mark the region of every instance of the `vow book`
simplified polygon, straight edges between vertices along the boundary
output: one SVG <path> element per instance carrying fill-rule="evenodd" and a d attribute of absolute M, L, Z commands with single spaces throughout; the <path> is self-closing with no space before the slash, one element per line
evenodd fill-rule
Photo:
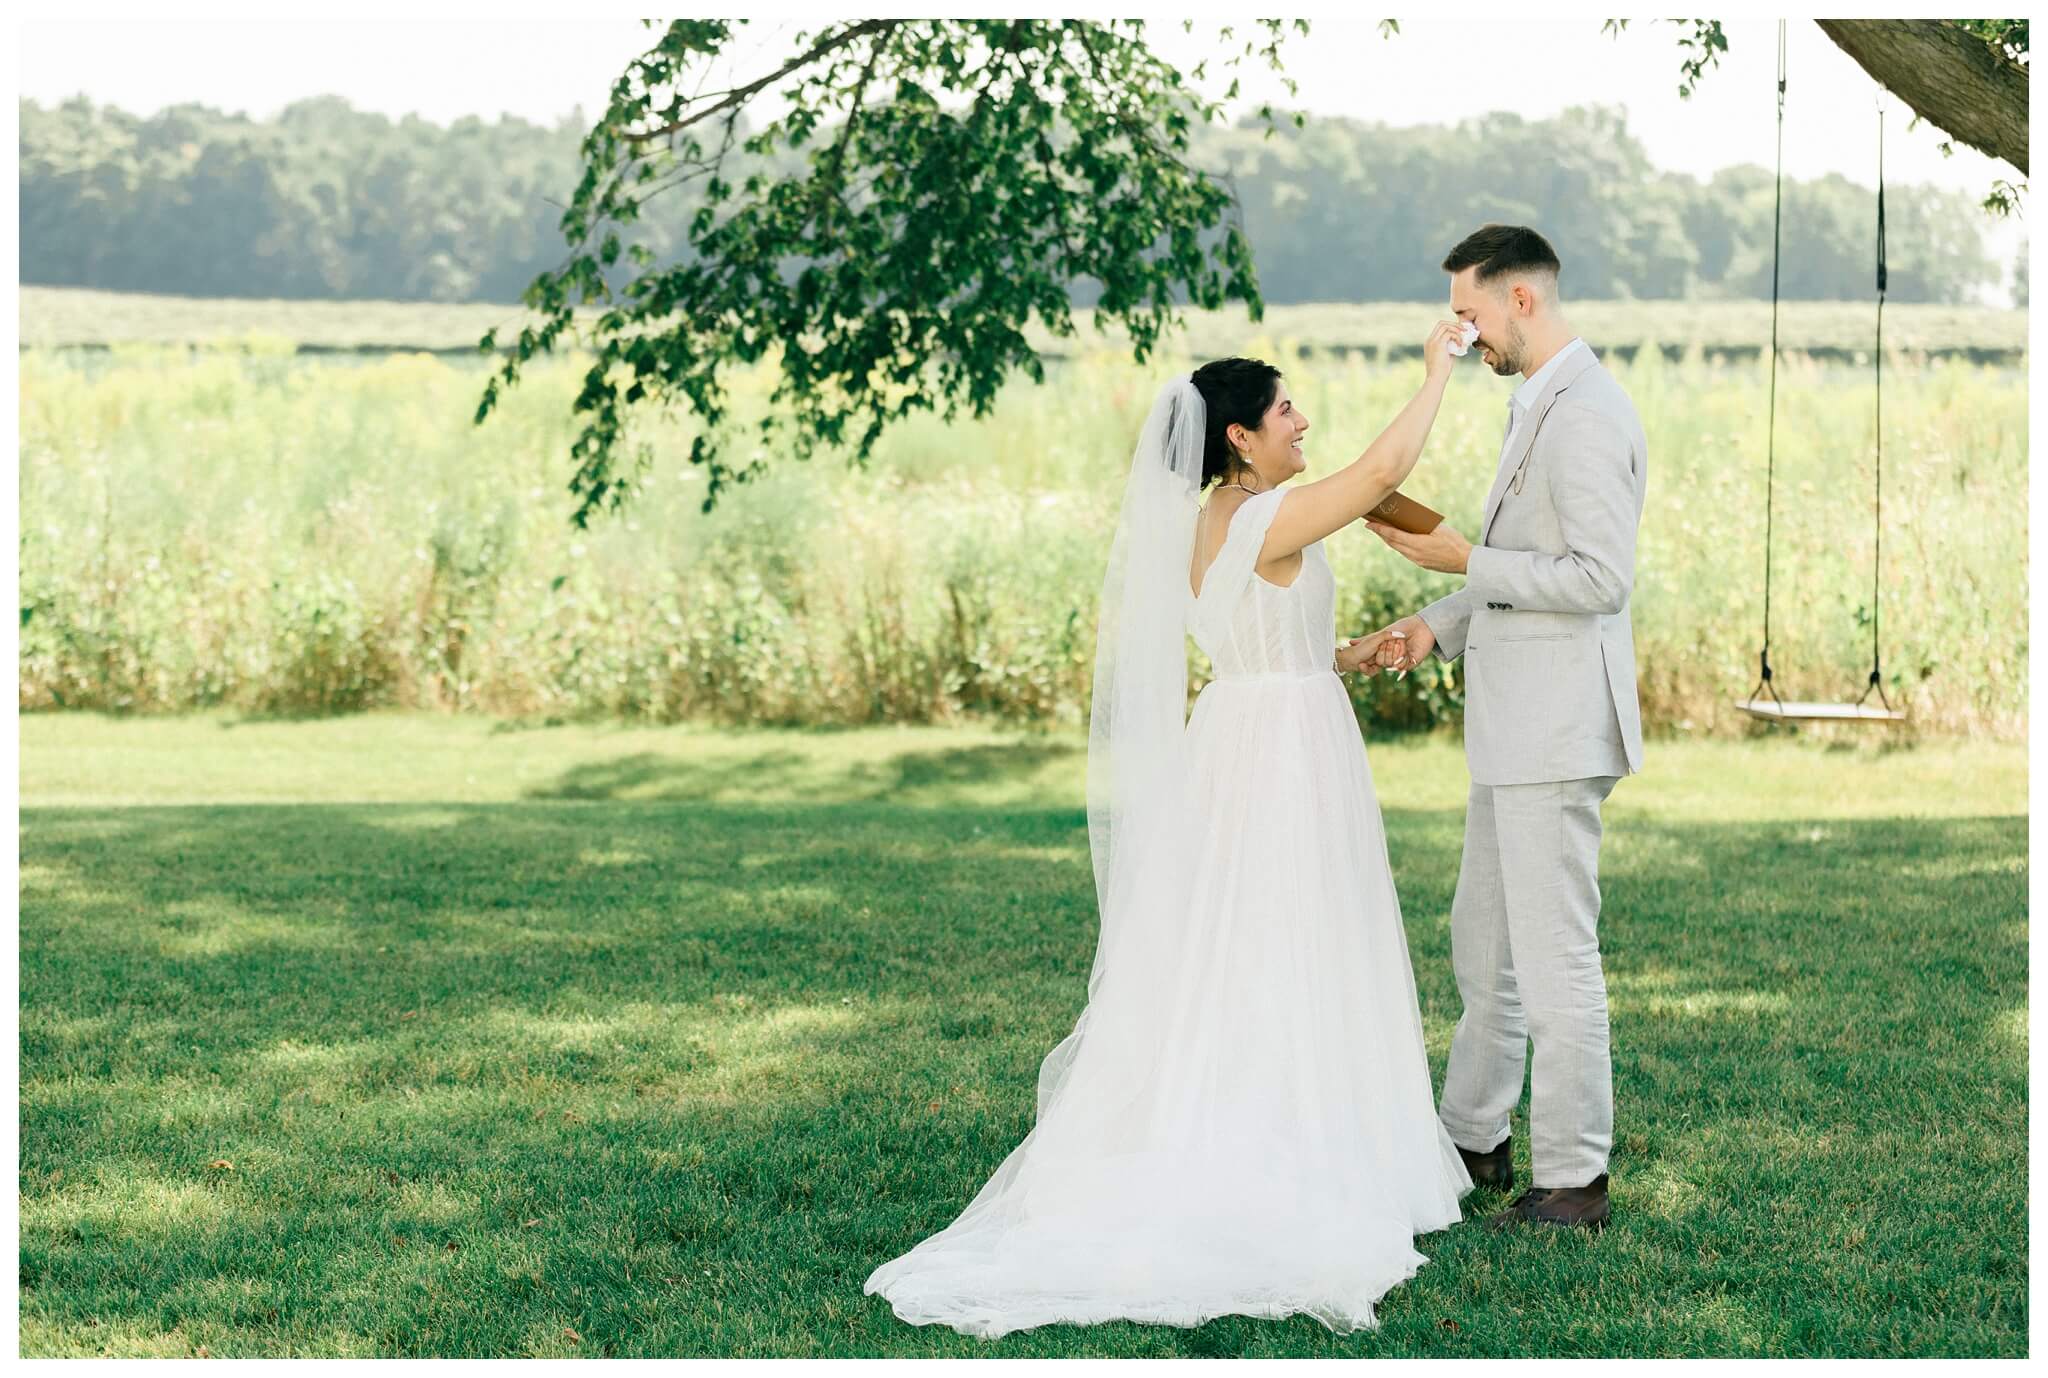
<path fill-rule="evenodd" d="M 1395 491 L 1368 513 L 1371 518 L 1412 534 L 1425 534 L 1435 529 L 1443 520 L 1442 514 Z"/>

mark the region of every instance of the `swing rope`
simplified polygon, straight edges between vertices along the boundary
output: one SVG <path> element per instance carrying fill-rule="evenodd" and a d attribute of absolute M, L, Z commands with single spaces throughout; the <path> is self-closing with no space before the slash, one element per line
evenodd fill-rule
<path fill-rule="evenodd" d="M 1778 23 L 1777 122 L 1777 168 L 1774 198 L 1772 304 L 1767 444 L 1766 529 L 1763 644 L 1760 656 L 1760 680 L 1749 696 L 1753 703 L 1765 689 L 1782 710 L 1783 702 L 1775 688 L 1769 656 L 1772 560 L 1771 556 L 1774 509 L 1775 378 L 1778 350 L 1779 271 L 1782 200 L 1782 150 L 1786 80 L 1786 20 Z"/>
<path fill-rule="evenodd" d="M 1872 665 L 1864 692 L 1854 705 L 1805 703 L 1787 705 L 1776 690 L 1770 658 L 1775 491 L 1775 436 L 1783 171 L 1783 136 L 1786 87 L 1786 21 L 1778 21 L 1777 121 L 1777 167 L 1774 189 L 1772 298 L 1767 445 L 1763 632 L 1759 683 L 1737 706 L 1753 716 L 1780 719 L 1849 719 L 1903 721 L 1905 715 L 1892 707 L 1883 687 L 1881 668 L 1882 476 L 1882 318 L 1888 283 L 1883 167 L 1884 106 L 1881 94 L 1878 103 L 1878 163 L 1876 252 L 1877 316 L 1874 352 L 1875 386 L 1874 538 L 1871 615 Z M 1882 709 L 1866 705 L 1873 690 L 1878 695 Z M 1768 691 L 1771 704 L 1763 704 L 1760 696 Z"/>
<path fill-rule="evenodd" d="M 1878 294 L 1876 340 L 1873 353 L 1875 370 L 1875 470 L 1872 632 L 1872 666 L 1864 693 L 1858 700 L 1859 708 L 1875 689 L 1886 711 L 1892 710 L 1881 683 L 1880 638 L 1880 584 L 1882 532 L 1882 319 L 1887 283 L 1883 164 L 1884 111 L 1880 100 L 1878 115 L 1878 154 L 1876 280 Z"/>

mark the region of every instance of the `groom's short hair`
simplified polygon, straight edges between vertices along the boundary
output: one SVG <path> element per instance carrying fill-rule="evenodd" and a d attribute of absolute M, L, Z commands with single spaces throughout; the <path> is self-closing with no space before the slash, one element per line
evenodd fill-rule
<path fill-rule="evenodd" d="M 1555 280 L 1561 270 L 1559 259 L 1548 241 L 1535 230 L 1525 226 L 1488 224 L 1468 235 L 1443 260 L 1442 270 L 1455 275 L 1468 267 L 1475 267 L 1474 282 L 1478 285 L 1490 285 L 1507 275 L 1518 273 L 1543 273 Z"/>

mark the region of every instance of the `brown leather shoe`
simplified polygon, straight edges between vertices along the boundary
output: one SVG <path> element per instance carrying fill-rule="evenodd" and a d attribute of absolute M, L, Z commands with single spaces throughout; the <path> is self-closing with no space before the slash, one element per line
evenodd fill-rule
<path fill-rule="evenodd" d="M 1454 1144 L 1474 1185 L 1505 1191 L 1513 1188 L 1512 1139 L 1511 1134 L 1494 1148 L 1483 1152 L 1476 1152 Z"/>
<path fill-rule="evenodd" d="M 1506 1209 L 1490 1217 L 1487 1222 L 1488 1228 L 1497 1231 L 1521 1222 L 1527 1222 L 1579 1227 L 1595 1232 L 1604 1228 L 1609 1221 L 1608 1175 L 1604 1172 L 1587 1185 L 1574 1188 L 1533 1188 L 1524 1192 Z"/>

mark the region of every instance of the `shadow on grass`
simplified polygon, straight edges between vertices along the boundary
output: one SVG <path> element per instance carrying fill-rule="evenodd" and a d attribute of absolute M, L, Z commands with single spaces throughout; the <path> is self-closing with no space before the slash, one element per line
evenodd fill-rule
<path fill-rule="evenodd" d="M 2026 1349 L 2026 819 L 1633 824 L 1608 834 L 1602 938 L 1614 1017 L 1616 1227 L 1598 1241 L 1496 1237 L 1462 1226 L 1425 1241 L 1432 1265 L 1384 1301 L 1381 1331 L 1339 1338 L 1308 1322 L 1043 1329 L 992 1346 L 901 1325 L 859 1287 L 870 1269 L 953 1217 L 1028 1128 L 1037 1063 L 1078 1014 L 1095 939 L 1093 893 L 1079 809 L 719 804 L 725 774 L 637 756 L 563 777 L 546 803 L 23 810 L 21 948 L 23 1351 L 327 1352 L 440 1354 L 2019 1353 Z M 1456 809 L 1386 816 L 1437 1077 L 1456 1011 L 1447 922 L 1464 818 Z M 1050 760 L 1033 747 L 915 753 L 876 767 L 855 789 L 944 788 Z M 647 787 L 657 801 L 602 802 Z"/>
<path fill-rule="evenodd" d="M 832 802 L 884 801 L 908 791 L 937 791 L 941 800 L 961 788 L 1011 778 L 1077 755 L 1084 748 L 1068 740 L 1050 739 L 902 752 L 882 762 L 837 763 L 823 769 L 814 757 L 795 751 L 758 751 L 721 760 L 648 752 L 577 766 L 552 781 L 530 787 L 524 794 L 530 799 L 587 799 L 722 800 L 764 794 L 783 795 L 805 788 L 824 790 Z"/>

